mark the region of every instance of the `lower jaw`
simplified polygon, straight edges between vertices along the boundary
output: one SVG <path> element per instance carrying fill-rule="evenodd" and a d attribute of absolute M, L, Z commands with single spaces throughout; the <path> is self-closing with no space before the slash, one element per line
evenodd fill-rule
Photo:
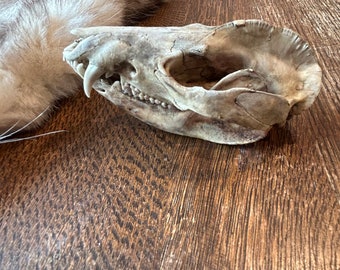
<path fill-rule="evenodd" d="M 226 122 L 222 122 L 199 115 L 189 110 L 185 111 L 181 111 L 177 109 L 172 105 L 172 109 L 164 108 L 160 105 L 152 104 L 144 100 L 140 100 L 134 96 L 127 95 L 125 92 L 124 94 L 120 83 L 115 83 L 111 86 L 95 83 L 94 87 L 97 92 L 108 100 L 134 117 L 147 124 L 155 127 L 164 131 L 180 135 L 198 138 L 212 142 L 222 144 L 245 144 L 257 141 L 265 137 L 268 131 L 258 130 L 251 130 L 243 127 L 236 124 L 232 127 L 230 123 Z"/>

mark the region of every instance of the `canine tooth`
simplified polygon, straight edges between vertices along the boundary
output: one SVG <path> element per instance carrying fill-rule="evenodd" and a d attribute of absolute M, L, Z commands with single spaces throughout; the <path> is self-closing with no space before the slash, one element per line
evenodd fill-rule
<path fill-rule="evenodd" d="M 95 81 L 99 79 L 104 73 L 103 69 L 95 65 L 91 64 L 90 63 L 85 72 L 84 77 L 83 83 L 85 95 L 89 98 L 91 93 L 92 87 Z"/>
<path fill-rule="evenodd" d="M 84 76 L 85 71 L 86 71 L 84 67 L 84 65 L 85 64 L 81 63 L 76 66 L 76 70 L 79 75 Z"/>

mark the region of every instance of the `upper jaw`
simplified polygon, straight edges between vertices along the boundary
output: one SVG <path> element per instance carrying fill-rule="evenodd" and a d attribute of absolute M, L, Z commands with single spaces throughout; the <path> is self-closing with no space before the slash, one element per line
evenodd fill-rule
<path fill-rule="evenodd" d="M 64 53 L 64 59 L 74 70 L 77 74 L 83 78 L 83 84 L 84 92 L 87 97 L 89 97 L 93 88 L 100 94 L 108 98 L 111 98 L 115 95 L 120 98 L 128 100 L 138 101 L 150 106 L 158 106 L 158 109 L 170 110 L 174 111 L 178 109 L 168 100 L 150 95 L 139 87 L 138 84 L 132 82 L 118 74 L 113 73 L 110 68 L 101 66 L 99 63 L 96 65 L 91 63 L 91 60 L 84 60 L 84 57 L 70 57 L 70 55 L 75 55 L 73 51 L 80 42 L 78 39 L 77 43 L 73 44 L 66 49 Z M 116 100 L 116 105 L 120 105 L 117 99 L 113 99 Z"/>

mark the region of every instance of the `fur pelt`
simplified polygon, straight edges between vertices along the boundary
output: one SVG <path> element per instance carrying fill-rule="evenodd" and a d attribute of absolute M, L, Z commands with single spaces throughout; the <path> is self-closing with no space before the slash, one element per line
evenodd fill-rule
<path fill-rule="evenodd" d="M 16 129 L 22 127 L 33 120 L 44 111 L 43 116 L 33 121 L 29 128 L 39 125 L 48 115 L 48 111 L 52 109 L 55 101 L 72 94 L 81 88 L 79 79 L 62 59 L 63 49 L 75 39 L 70 33 L 72 29 L 80 27 L 107 25 L 123 25 L 143 15 L 149 15 L 163 0 L 0 0 L 0 133 L 14 125 Z"/>

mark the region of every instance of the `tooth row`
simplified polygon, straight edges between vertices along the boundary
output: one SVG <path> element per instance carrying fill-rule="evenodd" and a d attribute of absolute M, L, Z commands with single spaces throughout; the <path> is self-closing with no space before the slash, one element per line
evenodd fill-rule
<path fill-rule="evenodd" d="M 133 97 L 142 101 L 144 101 L 148 102 L 152 104 L 159 105 L 166 109 L 171 109 L 174 107 L 173 106 L 165 102 L 149 96 L 140 91 L 139 89 L 127 83 L 124 83 L 123 87 L 121 87 L 123 95 L 124 94 Z M 75 60 L 71 61 L 69 61 L 69 63 L 79 75 L 84 76 L 86 70 L 83 63 L 79 63 Z M 104 77 L 108 78 L 113 75 L 110 73 L 106 73 Z"/>
<path fill-rule="evenodd" d="M 151 97 L 146 94 L 145 94 L 139 89 L 127 83 L 125 83 L 122 88 L 122 93 L 129 96 L 133 97 L 142 101 L 144 101 L 148 102 L 152 104 L 159 105 L 166 109 L 171 109 L 172 107 L 173 106 L 163 101 L 161 101 L 155 98 Z"/>

